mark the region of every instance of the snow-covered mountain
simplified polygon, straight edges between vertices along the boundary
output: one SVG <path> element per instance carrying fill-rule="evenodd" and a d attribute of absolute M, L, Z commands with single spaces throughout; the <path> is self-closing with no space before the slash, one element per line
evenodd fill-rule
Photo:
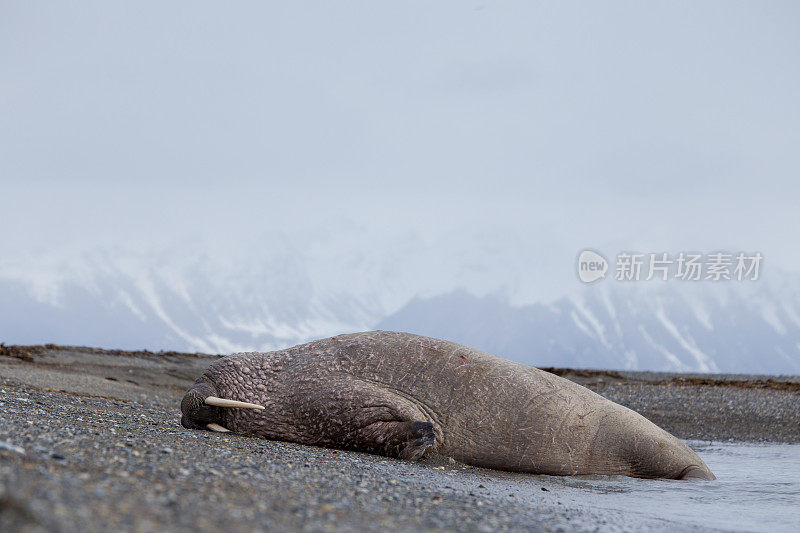
<path fill-rule="evenodd" d="M 560 299 L 552 303 L 514 306 L 494 297 L 476 297 L 463 290 L 427 299 L 416 299 L 378 324 L 379 328 L 405 330 L 449 339 L 532 365 L 624 369 L 749 373 L 800 373 L 800 301 L 797 291 L 785 286 L 782 291 L 764 283 L 757 288 L 707 284 L 689 286 L 668 283 L 655 287 L 601 285 L 588 287 L 578 295 Z"/>
<path fill-rule="evenodd" d="M 225 235 L 195 237 L 155 245 L 156 235 L 144 245 L 99 246 L 90 250 L 52 250 L 0 256 L 0 341 L 8 343 L 38 343 L 47 342 L 115 347 L 190 350 L 223 353 L 247 349 L 272 349 L 342 332 L 369 329 L 417 297 L 428 297 L 466 287 L 479 296 L 499 291 L 525 298 L 539 293 L 536 278 L 528 274 L 539 248 L 518 246 L 519 238 L 508 235 L 500 239 L 493 233 L 468 236 L 443 234 L 438 237 L 412 232 L 387 235 L 387 231 L 371 231 L 339 219 L 322 232 L 318 228 L 305 234 L 276 232 L 227 239 Z"/>
<path fill-rule="evenodd" d="M 366 235 L 359 229 L 336 227 L 330 234 L 286 237 L 278 233 L 260 236 L 246 247 L 220 242 L 196 242 L 132 252 L 128 249 L 106 247 L 87 252 L 44 251 L 35 255 L 0 258 L 0 341 L 7 343 L 57 343 L 123 348 L 168 349 L 224 353 L 248 349 L 270 350 L 333 334 L 377 328 L 402 330 L 449 339 L 532 365 L 698 371 L 800 373 L 800 278 L 772 271 L 759 282 L 681 282 L 625 284 L 608 279 L 589 286 L 580 285 L 571 270 L 574 252 L 565 252 L 564 268 L 547 271 L 548 265 L 537 263 L 543 252 L 561 253 L 556 246 L 519 247 L 519 236 L 490 234 L 461 239 L 446 235 L 438 239 L 412 234 L 388 241 L 382 234 Z M 566 276 L 574 290 L 567 297 L 539 297 L 557 275 Z"/>

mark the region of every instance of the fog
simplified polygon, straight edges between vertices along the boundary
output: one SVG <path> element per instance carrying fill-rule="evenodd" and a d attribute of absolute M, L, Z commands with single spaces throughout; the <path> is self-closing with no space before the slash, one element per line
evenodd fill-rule
<path fill-rule="evenodd" d="M 6 257 L 67 253 L 111 245 L 128 248 L 212 235 L 211 241 L 257 247 L 262 232 L 314 233 L 347 221 L 380 235 L 514 234 L 509 245 L 541 250 L 544 270 L 572 264 L 579 249 L 664 251 L 732 249 L 762 252 L 769 264 L 796 271 L 800 256 L 796 242 L 800 131 L 797 3 L 672 2 L 667 4 L 484 2 L 243 3 L 233 7 L 211 2 L 102 2 L 80 4 L 4 2 L 0 19 L 0 237 Z"/>

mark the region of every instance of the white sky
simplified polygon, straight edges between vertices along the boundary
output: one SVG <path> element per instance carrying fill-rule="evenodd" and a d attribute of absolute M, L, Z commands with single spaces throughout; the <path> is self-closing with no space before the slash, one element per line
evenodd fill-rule
<path fill-rule="evenodd" d="M 800 111 L 800 4 L 794 2 L 590 2 L 571 4 L 560 2 L 263 2 L 227 4 L 216 2 L 0 2 L 0 9 L 0 244 L 9 253 L 166 239 L 182 239 L 186 234 L 214 232 L 246 244 L 263 230 L 325 231 L 331 220 L 350 219 L 390 235 L 411 228 L 426 234 L 498 232 L 513 226 L 521 247 L 560 242 L 561 248 L 546 261 L 571 264 L 579 249 L 662 251 L 732 249 L 761 250 L 769 263 L 799 271 Z"/>

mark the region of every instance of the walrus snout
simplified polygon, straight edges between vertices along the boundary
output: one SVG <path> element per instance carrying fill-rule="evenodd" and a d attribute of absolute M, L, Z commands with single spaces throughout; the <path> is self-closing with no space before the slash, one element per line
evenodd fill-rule
<path fill-rule="evenodd" d="M 206 429 L 208 424 L 219 424 L 221 421 L 221 415 L 220 408 L 206 404 L 205 398 L 216 396 L 217 392 L 208 382 L 198 381 L 186 393 L 181 402 L 181 410 L 182 414 L 181 423 L 183 427 L 190 429 Z"/>
<path fill-rule="evenodd" d="M 201 378 L 191 387 L 182 400 L 181 405 L 182 416 L 180 424 L 189 429 L 206 429 L 217 432 L 229 432 L 222 424 L 223 417 L 222 408 L 240 408 L 265 410 L 264 406 L 245 402 L 217 397 L 217 390 L 209 383 Z"/>

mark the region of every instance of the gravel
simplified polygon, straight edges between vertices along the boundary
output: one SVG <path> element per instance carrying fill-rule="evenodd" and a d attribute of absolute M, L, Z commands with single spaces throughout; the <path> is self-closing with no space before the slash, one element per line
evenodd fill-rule
<path fill-rule="evenodd" d="M 574 503 L 574 490 L 560 478 L 475 469 L 437 456 L 413 463 L 364 454 L 311 447 L 227 434 L 186 430 L 179 425 L 179 397 L 213 356 L 119 352 L 50 346 L 24 350 L 24 357 L 0 353 L 0 531 L 250 531 L 254 530 L 339 531 L 391 529 L 401 531 L 629 530 L 632 526 L 627 514 Z M 800 441 L 800 395 L 791 389 L 753 388 L 725 385 L 664 384 L 664 376 L 612 376 L 582 372 L 572 377 L 614 400 L 634 408 L 682 438 Z M 639 517 L 635 529 L 667 529 L 672 525 Z"/>
<path fill-rule="evenodd" d="M 176 409 L 136 402 L 124 403 L 35 389 L 1 381 L 4 404 L 0 409 L 0 436 L 7 445 L 0 448 L 0 530 L 7 531 L 161 531 L 165 530 L 220 531 L 272 530 L 323 531 L 373 530 L 379 528 L 413 531 L 422 529 L 487 531 L 535 529 L 548 530 L 586 528 L 608 517 L 582 509 L 567 509 L 558 504 L 558 489 L 551 478 L 482 470 L 435 458 L 417 464 L 368 455 L 216 433 L 186 430 L 179 425 Z"/>

